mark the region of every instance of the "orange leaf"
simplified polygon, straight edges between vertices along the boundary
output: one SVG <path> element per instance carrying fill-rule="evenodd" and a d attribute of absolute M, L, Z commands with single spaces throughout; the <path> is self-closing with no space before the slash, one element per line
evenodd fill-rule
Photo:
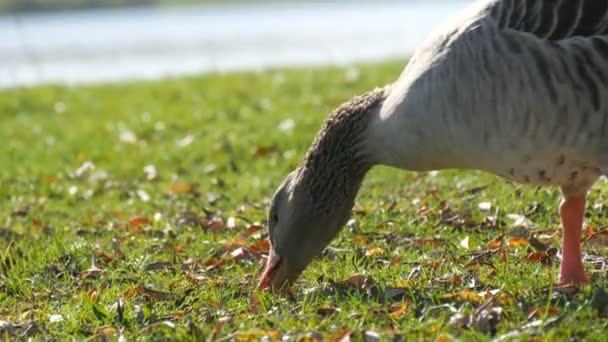
<path fill-rule="evenodd" d="M 269 251 L 270 247 L 270 243 L 268 239 L 263 239 L 265 240 L 259 240 L 254 243 L 247 246 L 247 247 L 251 252 L 258 253 L 265 253 Z"/>
<path fill-rule="evenodd" d="M 482 303 L 485 299 L 477 293 L 469 291 L 463 290 L 455 293 L 448 294 L 441 296 L 441 299 L 445 301 L 467 301 L 477 303 Z"/>
<path fill-rule="evenodd" d="M 367 250 L 365 255 L 368 256 L 374 256 L 383 255 L 385 254 L 385 250 L 383 248 L 377 247 L 372 247 Z"/>
<path fill-rule="evenodd" d="M 224 226 L 224 222 L 222 218 L 211 218 L 213 219 L 205 220 L 205 226 L 210 229 L 215 230 L 219 230 L 223 228 Z"/>
<path fill-rule="evenodd" d="M 189 193 L 193 190 L 193 186 L 191 184 L 179 183 L 174 183 L 176 184 L 172 184 L 169 188 L 169 192 L 173 194 L 182 194 Z"/>
<path fill-rule="evenodd" d="M 128 226 L 133 227 L 137 227 L 145 224 L 149 224 L 151 222 L 148 218 L 144 217 L 135 217 L 128 222 Z"/>
<path fill-rule="evenodd" d="M 517 247 L 526 246 L 529 244 L 528 240 L 525 239 L 520 237 L 511 237 L 509 241 L 509 246 L 512 247 Z"/>
<path fill-rule="evenodd" d="M 595 235 L 596 233 L 595 227 L 591 224 L 588 224 L 587 227 L 587 237 L 589 238 Z"/>
<path fill-rule="evenodd" d="M 550 264 L 551 260 L 551 259 L 546 253 L 542 252 L 534 252 L 529 254 L 526 258 L 529 262 L 539 262 L 545 265 Z"/>
<path fill-rule="evenodd" d="M 500 235 L 499 237 L 489 242 L 488 242 L 487 246 L 492 249 L 502 247 L 503 243 L 503 239 L 504 235 Z"/>
<path fill-rule="evenodd" d="M 264 226 L 257 224 L 252 224 L 248 226 L 246 230 L 246 235 L 249 236 L 250 236 L 264 228 Z"/>
<path fill-rule="evenodd" d="M 254 329 L 242 332 L 239 332 L 234 335 L 234 339 L 237 341 L 242 341 L 263 340 L 269 339 L 275 341 L 280 340 L 283 334 L 279 331 L 268 331 L 255 328 Z"/>
<path fill-rule="evenodd" d="M 102 337 L 112 335 L 116 335 L 118 331 L 118 330 L 116 327 L 112 326 L 103 326 L 98 328 L 97 328 L 94 335 L 96 337 Z"/>
<path fill-rule="evenodd" d="M 366 276 L 362 274 L 355 274 L 342 281 L 342 284 L 347 285 L 361 286 L 364 283 Z"/>
<path fill-rule="evenodd" d="M 399 308 L 391 313 L 390 316 L 395 317 L 400 317 L 407 313 L 409 307 L 409 303 L 407 300 L 403 302 L 403 303 Z"/>
<path fill-rule="evenodd" d="M 553 307 L 549 307 L 551 308 L 539 308 L 531 309 L 528 314 L 528 318 L 529 320 L 533 318 L 538 318 L 542 316 L 556 316 L 559 314 L 559 310 Z"/>
<path fill-rule="evenodd" d="M 391 259 L 390 263 L 392 264 L 390 265 L 396 265 L 402 262 L 403 258 L 402 256 L 398 256 L 398 257 Z"/>
<path fill-rule="evenodd" d="M 364 244 L 368 242 L 369 240 L 369 239 L 363 236 L 359 236 L 354 239 L 354 243 L 359 244 Z"/>

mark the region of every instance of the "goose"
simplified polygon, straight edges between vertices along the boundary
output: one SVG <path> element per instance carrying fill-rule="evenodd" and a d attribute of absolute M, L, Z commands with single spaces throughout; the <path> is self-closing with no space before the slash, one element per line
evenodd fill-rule
<path fill-rule="evenodd" d="M 259 288 L 282 291 L 291 286 L 310 263 L 331 242 L 348 220 L 361 185 L 368 171 L 376 165 L 415 171 L 454 169 L 483 171 L 518 183 L 539 186 L 558 186 L 562 197 L 558 212 L 562 229 L 561 256 L 558 284 L 580 284 L 589 282 L 581 258 L 581 233 L 587 193 L 598 178 L 608 172 L 608 0 L 477 0 L 460 15 L 436 30 L 418 49 L 395 81 L 355 97 L 338 107 L 326 120 L 297 168 L 286 176 L 272 197 L 267 220 L 269 243 L 268 258 L 258 283 Z"/>

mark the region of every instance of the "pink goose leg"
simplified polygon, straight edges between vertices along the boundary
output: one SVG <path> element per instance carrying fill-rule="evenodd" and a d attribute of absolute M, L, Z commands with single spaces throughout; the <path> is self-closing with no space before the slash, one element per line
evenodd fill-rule
<path fill-rule="evenodd" d="M 560 275 L 559 282 L 562 284 L 577 283 L 587 283 L 588 279 L 585 273 L 581 258 L 581 234 L 585 205 L 585 194 L 574 197 L 565 197 L 560 206 L 560 216 L 563 230 L 562 247 L 562 260 L 560 270 Z"/>

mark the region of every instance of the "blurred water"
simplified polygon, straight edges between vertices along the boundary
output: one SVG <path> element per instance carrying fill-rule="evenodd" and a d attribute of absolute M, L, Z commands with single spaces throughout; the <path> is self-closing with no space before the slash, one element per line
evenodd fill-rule
<path fill-rule="evenodd" d="M 341 64 L 407 56 L 435 28 L 447 19 L 459 14 L 471 1 L 464 0 L 426 1 L 364 1 L 273 3 L 164 8 L 153 7 L 28 14 L 0 16 L 0 87 L 56 82 L 71 83 L 148 79 L 204 72 L 263 68 L 288 65 Z"/>

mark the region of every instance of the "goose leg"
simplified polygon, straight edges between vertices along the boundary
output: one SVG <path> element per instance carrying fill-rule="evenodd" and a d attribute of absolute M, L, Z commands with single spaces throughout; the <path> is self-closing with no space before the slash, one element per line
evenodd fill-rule
<path fill-rule="evenodd" d="M 562 259 L 560 269 L 560 275 L 559 282 L 563 284 L 574 283 L 584 283 L 589 282 L 582 263 L 581 248 L 581 234 L 585 205 L 585 194 L 572 197 L 565 196 L 560 206 L 560 216 L 563 230 L 562 243 Z"/>

